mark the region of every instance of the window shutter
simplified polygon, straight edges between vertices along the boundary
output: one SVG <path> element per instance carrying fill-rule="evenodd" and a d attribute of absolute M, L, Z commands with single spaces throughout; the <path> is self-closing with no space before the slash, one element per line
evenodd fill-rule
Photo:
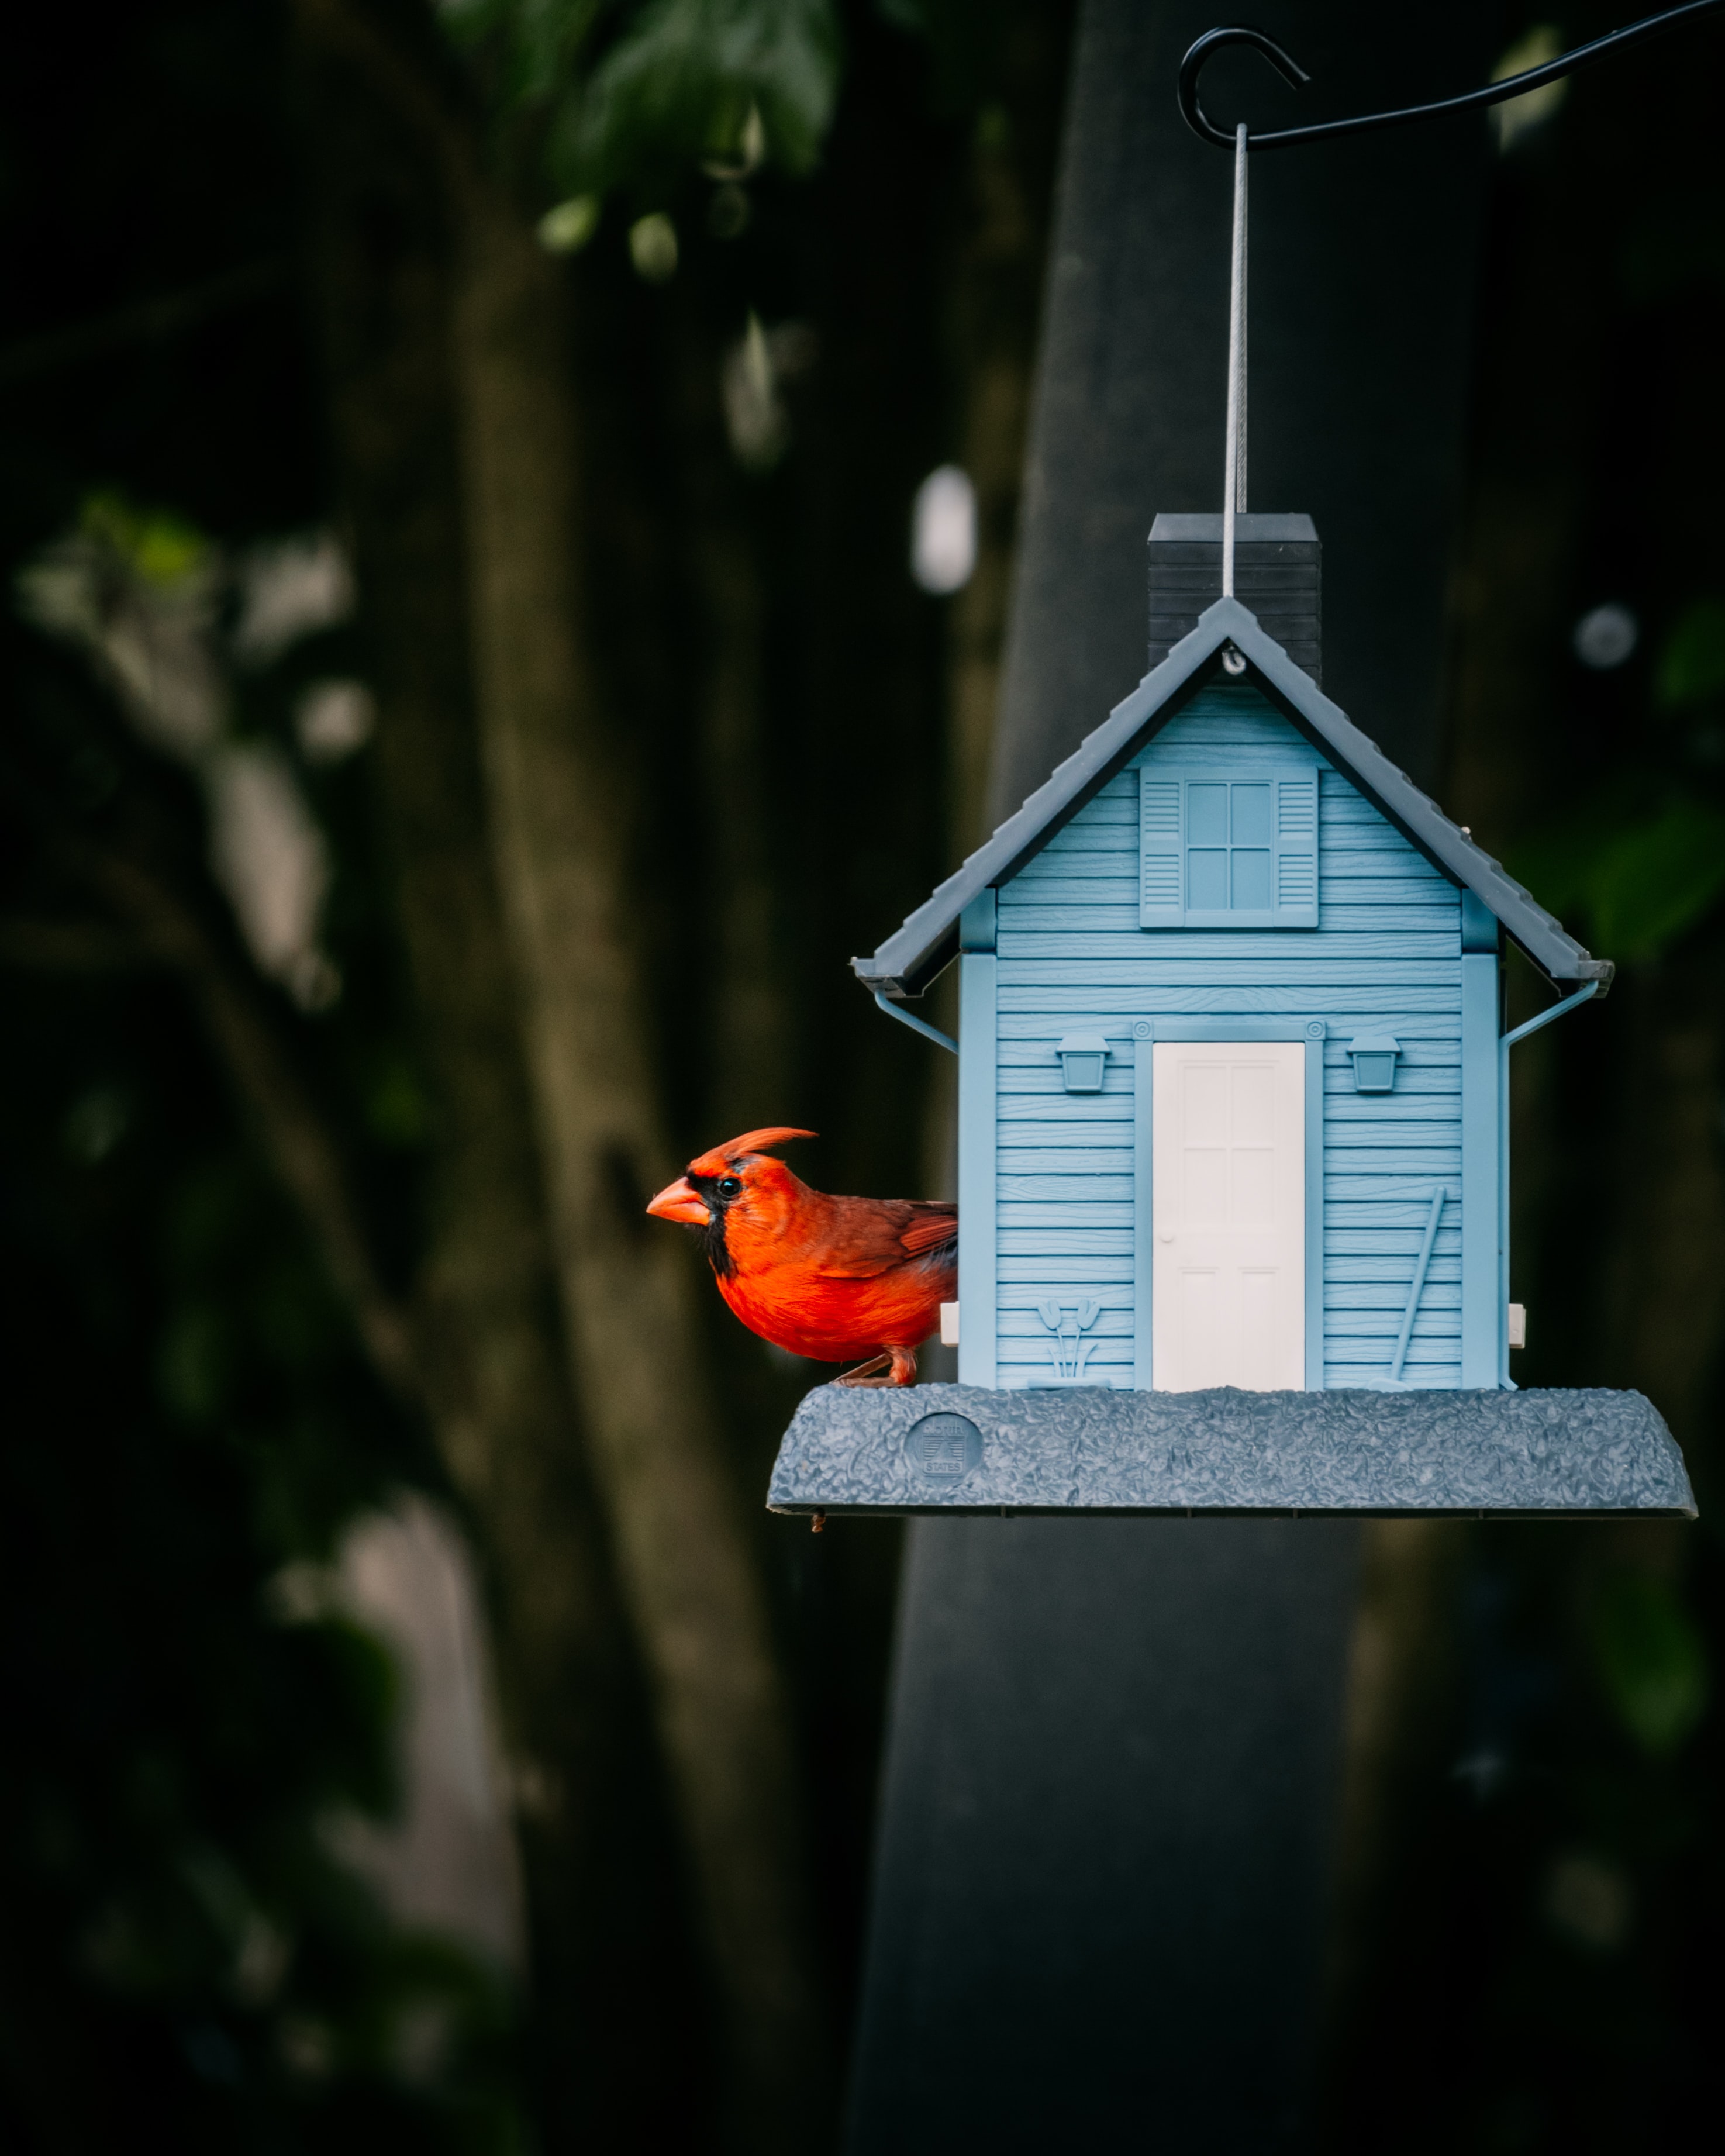
<path fill-rule="evenodd" d="M 1315 928 L 1318 924 L 1318 781 L 1316 771 L 1283 778 L 1278 780 L 1274 913 L 1277 927 Z"/>
<path fill-rule="evenodd" d="M 1178 927 L 1184 924 L 1183 782 L 1178 777 L 1162 778 L 1140 771 L 1141 926 L 1147 928 Z"/>

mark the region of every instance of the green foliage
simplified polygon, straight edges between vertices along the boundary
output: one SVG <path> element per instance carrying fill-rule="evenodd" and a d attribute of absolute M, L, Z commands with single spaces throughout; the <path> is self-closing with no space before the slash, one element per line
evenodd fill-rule
<path fill-rule="evenodd" d="M 1656 816 L 1617 835 L 1595 865 L 1591 890 L 1592 911 L 1602 945 L 1630 959 L 1655 956 L 1710 911 L 1725 885 L 1725 812 L 1692 797 L 1671 800 Z"/>
<path fill-rule="evenodd" d="M 715 162 L 746 167 L 766 157 L 789 172 L 805 172 L 815 162 L 834 107 L 840 59 L 839 31 L 831 0 L 648 0 L 619 13 L 585 0 L 454 0 L 442 18 L 475 63 L 498 118 L 531 114 L 542 131 L 547 174 L 561 193 L 601 195 L 620 185 L 649 193 L 665 188 L 687 165 Z"/>
<path fill-rule="evenodd" d="M 482 68 L 491 100 L 501 113 L 541 105 L 566 94 L 587 57 L 587 48 L 608 12 L 605 0 L 444 0 L 438 17 L 452 39 Z"/>
<path fill-rule="evenodd" d="M 844 44 L 834 0 L 443 0 L 439 19 L 473 67 L 495 126 L 507 138 L 522 123 L 559 198 L 539 229 L 552 252 L 575 252 L 588 240 L 605 195 L 620 187 L 649 197 L 665 193 L 691 165 L 741 177 L 768 161 L 794 176 L 816 164 L 836 103 Z M 952 108 L 973 105 L 1003 33 L 1006 13 L 985 0 L 877 0 L 879 15 L 899 30 L 927 43 L 939 101 Z"/>
<path fill-rule="evenodd" d="M 0 1350 L 8 1387 L 0 1464 L 0 1681 L 8 1704 L 7 1763 L 0 1777 L 0 1993 L 7 2002 L 0 2138 L 19 2148 L 117 2147 L 146 2118 L 151 2139 L 184 2150 L 398 2148 L 506 2154 L 518 2145 L 509 1999 L 495 1979 L 456 1948 L 403 1932 L 341 1861 L 328 1830 L 341 1815 L 388 1819 L 398 1801 L 396 1666 L 376 1640 L 326 1609 L 296 1615 L 276 1587 L 297 1563 L 322 1564 L 354 1511 L 424 1471 L 416 1441 L 379 1396 L 300 1225 L 233 1124 L 185 1006 L 164 977 L 146 976 L 117 992 L 50 981 L 12 994 L 11 1015 L 32 1045 L 0 1075 L 0 1178 L 8 1232 L 0 1245 Z"/>
<path fill-rule="evenodd" d="M 829 0 L 649 0 L 596 67 L 578 110 L 567 114 L 552 139 L 552 152 L 572 182 L 603 187 L 702 160 L 740 162 L 752 110 L 757 113 L 766 153 L 792 173 L 804 172 L 814 163 L 835 102 L 839 56 L 837 26 Z"/>
<path fill-rule="evenodd" d="M 404 1054 L 377 1049 L 364 1061 L 359 1075 L 366 1124 L 374 1139 L 392 1149 L 411 1151 L 425 1146 L 433 1128 L 433 1106 L 417 1065 Z"/>
<path fill-rule="evenodd" d="M 116 489 L 101 489 L 87 496 L 80 509 L 80 526 L 85 534 L 111 548 L 150 582 L 167 585 L 176 583 L 204 561 L 208 553 L 208 541 L 189 521 L 165 511 L 141 510 Z"/>
<path fill-rule="evenodd" d="M 1636 798 L 1636 788 L 1619 786 L 1577 807 L 1517 850 L 1511 865 L 1537 896 L 1561 917 L 1585 921 L 1599 949 L 1626 962 L 1654 957 L 1710 912 L 1725 887 L 1725 811 L 1691 793 L 1674 793 L 1650 804 Z"/>
<path fill-rule="evenodd" d="M 296 1610 L 280 1589 L 298 1567 L 324 1568 L 351 1520 L 403 1485 L 439 1481 L 422 1436 L 381 1394 L 314 1245 L 239 1121 L 189 998 L 171 970 L 124 968 L 114 974 L 3 976 L 10 1023 L 29 1047 L 0 1071 L 0 1360 L 8 1383 L 0 1453 L 0 1681 L 8 1702 L 8 1748 L 0 1773 L 0 2143 L 18 2148 L 105 2149 L 133 2136 L 138 2119 L 176 2150 L 397 2148 L 509 2156 L 521 2133 L 513 1999 L 497 1977 L 454 1944 L 406 1931 L 349 1866 L 331 1828 L 349 1819 L 388 1820 L 398 1802 L 398 1672 L 380 1643 L 326 1608 Z M 146 829 L 153 872 L 218 919 L 197 794 L 174 763 L 141 747 L 83 659 L 0 619 L 0 671 L 13 719 L 0 763 L 0 907 L 77 916 L 89 896 L 56 880 L 41 826 L 122 852 Z M 286 1051 L 326 1065 L 321 1092 L 386 1218 L 412 1221 L 408 1158 L 424 1142 L 431 1112 L 389 994 L 380 988 L 302 1028 Z M 80 532 L 159 586 L 198 576 L 219 556 L 183 515 L 138 509 L 117 487 L 80 488 Z M 374 861 L 352 768 L 319 775 L 320 795 L 344 838 L 338 947 L 351 978 L 376 981 Z M 279 723 L 259 680 L 259 725 Z"/>
<path fill-rule="evenodd" d="M 1725 600 L 1710 598 L 1697 601 L 1685 612 L 1669 636 L 1661 652 L 1656 677 L 1656 692 L 1662 705 L 1680 708 L 1725 696 Z"/>
<path fill-rule="evenodd" d="M 1725 692 L 1725 601 L 1710 598 L 1694 602 L 1680 617 L 1660 650 L 1652 685 L 1654 706 L 1662 722 L 1647 732 L 1645 761 L 1622 763 L 1593 793 L 1561 812 L 1516 848 L 1511 866 L 1536 896 L 1561 917 L 1584 923 L 1599 951 L 1622 962 L 1656 958 L 1712 913 L 1725 891 L 1725 808 L 1716 790 L 1720 741 L 1714 707 Z"/>
<path fill-rule="evenodd" d="M 1656 1758 L 1675 1754 L 1697 1727 L 1706 1711 L 1710 1682 L 1705 1644 L 1672 1589 L 1662 1579 L 1641 1573 L 1625 1572 L 1610 1578 L 1597 1597 L 1590 1613 L 1589 1634 L 1598 1680 L 1623 1727 L 1640 1748 Z"/>

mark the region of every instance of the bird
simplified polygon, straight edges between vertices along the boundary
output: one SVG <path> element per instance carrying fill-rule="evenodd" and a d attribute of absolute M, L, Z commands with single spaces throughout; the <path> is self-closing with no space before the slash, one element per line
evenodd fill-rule
<path fill-rule="evenodd" d="M 953 1203 L 826 1195 L 806 1184 L 768 1149 L 817 1132 L 775 1126 L 749 1132 L 701 1155 L 648 1204 L 649 1214 L 699 1229 L 722 1297 L 745 1325 L 768 1341 L 809 1358 L 834 1363 L 866 1358 L 836 1381 L 847 1385 L 903 1386 L 916 1382 L 916 1349 L 937 1327 L 941 1302 L 957 1299 L 957 1208 Z"/>

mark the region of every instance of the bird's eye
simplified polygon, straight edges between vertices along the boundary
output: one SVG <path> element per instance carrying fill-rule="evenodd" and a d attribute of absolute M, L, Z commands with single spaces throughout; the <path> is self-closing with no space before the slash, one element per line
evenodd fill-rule
<path fill-rule="evenodd" d="M 718 1196 L 731 1200 L 742 1193 L 744 1186 L 742 1178 L 734 1175 L 726 1175 L 719 1181 L 716 1186 Z"/>

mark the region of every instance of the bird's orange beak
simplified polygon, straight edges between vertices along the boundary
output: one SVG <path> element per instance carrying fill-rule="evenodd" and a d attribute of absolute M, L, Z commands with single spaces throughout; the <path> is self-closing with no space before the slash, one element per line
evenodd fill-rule
<path fill-rule="evenodd" d="M 710 1216 L 710 1209 L 689 1181 L 685 1175 L 669 1184 L 656 1195 L 645 1209 L 649 1215 L 696 1226 L 706 1227 Z"/>

